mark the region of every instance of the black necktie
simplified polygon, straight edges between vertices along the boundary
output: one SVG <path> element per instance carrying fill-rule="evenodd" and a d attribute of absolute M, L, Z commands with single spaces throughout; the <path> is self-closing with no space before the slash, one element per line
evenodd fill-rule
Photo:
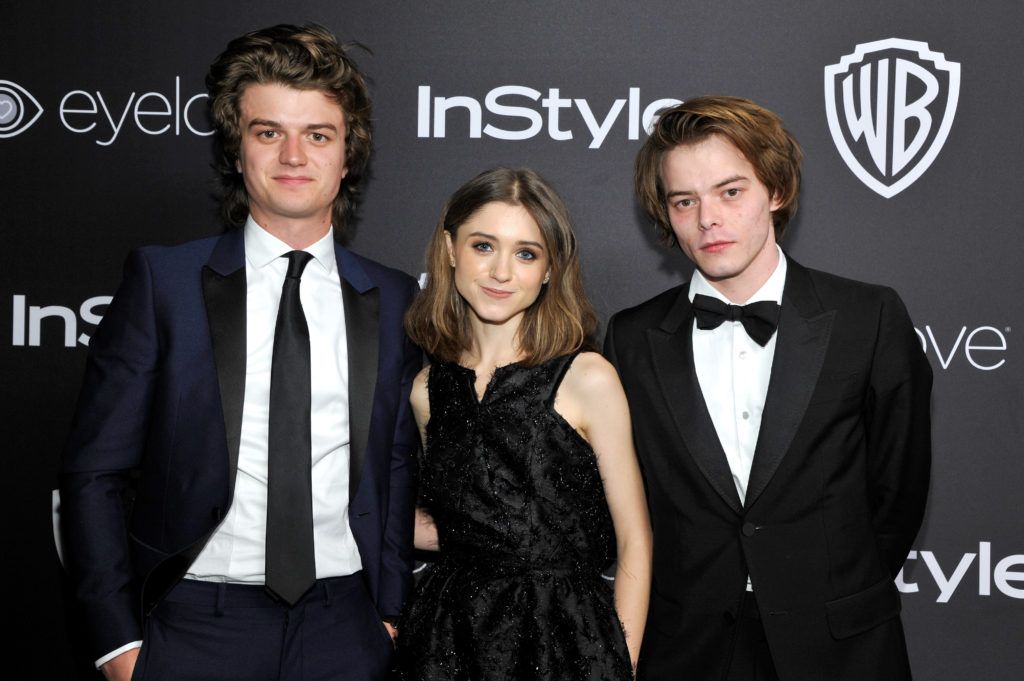
<path fill-rule="evenodd" d="M 760 301 L 741 306 L 728 304 L 714 297 L 696 294 L 692 303 L 698 328 L 706 330 L 717 328 L 726 320 L 739 321 L 743 326 L 749 337 L 763 347 L 769 340 L 777 328 L 780 309 L 779 304 L 772 301 Z"/>
<path fill-rule="evenodd" d="M 284 255 L 289 261 L 288 271 L 283 284 L 274 338 L 269 407 L 267 519 L 265 570 L 265 586 L 278 597 L 289 604 L 295 604 L 315 581 L 311 481 L 311 404 L 309 332 L 299 295 L 301 274 L 313 255 L 300 251 L 293 251 Z"/>

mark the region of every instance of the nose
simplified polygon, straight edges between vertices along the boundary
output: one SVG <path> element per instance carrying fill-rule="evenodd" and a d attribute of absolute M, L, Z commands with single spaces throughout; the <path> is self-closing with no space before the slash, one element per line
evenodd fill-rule
<path fill-rule="evenodd" d="M 713 202 L 702 200 L 699 205 L 699 227 L 703 230 L 708 230 L 720 225 L 720 215 L 717 207 Z"/>
<path fill-rule="evenodd" d="M 287 136 L 281 146 L 280 156 L 279 160 L 283 165 L 298 166 L 305 164 L 306 160 L 301 138 L 296 136 Z"/>
<path fill-rule="evenodd" d="M 496 254 L 491 263 L 490 277 L 499 282 L 508 282 L 511 278 L 511 264 L 508 256 L 500 254 Z"/>

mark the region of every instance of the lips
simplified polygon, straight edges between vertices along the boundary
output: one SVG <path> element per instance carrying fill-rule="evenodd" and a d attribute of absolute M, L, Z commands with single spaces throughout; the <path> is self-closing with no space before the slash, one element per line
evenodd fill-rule
<path fill-rule="evenodd" d="M 730 241 L 715 241 L 701 247 L 701 251 L 708 253 L 717 253 L 723 251 L 734 243 Z"/>
<path fill-rule="evenodd" d="M 298 186 L 312 181 L 312 178 L 304 176 L 277 176 L 273 178 L 281 184 Z"/>
<path fill-rule="evenodd" d="M 490 297 L 497 299 L 503 299 L 507 298 L 513 294 L 513 292 L 499 289 L 495 289 L 487 287 L 481 287 L 483 292 Z"/>

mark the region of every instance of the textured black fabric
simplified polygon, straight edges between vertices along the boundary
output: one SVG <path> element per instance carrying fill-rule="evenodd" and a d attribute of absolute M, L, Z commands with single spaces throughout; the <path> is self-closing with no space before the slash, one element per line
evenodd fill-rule
<path fill-rule="evenodd" d="M 569 355 L 529 369 L 516 364 L 497 369 L 481 401 L 476 399 L 474 371 L 452 364 L 433 364 L 428 380 L 431 415 L 427 428 L 427 444 L 421 467 L 421 502 L 436 520 L 442 549 L 440 560 L 420 583 L 415 598 L 400 626 L 399 653 L 404 678 L 410 681 L 480 681 L 522 679 L 606 681 L 631 678 L 628 654 L 608 582 L 600 575 L 615 553 L 613 530 L 593 449 L 552 407 L 553 395 L 573 358 Z"/>
<path fill-rule="evenodd" d="M 265 581 L 268 589 L 290 605 L 296 603 L 315 580 L 311 478 L 311 365 L 308 327 L 300 299 L 300 280 L 303 270 L 313 256 L 303 251 L 292 251 L 282 256 L 289 259 L 289 266 L 283 285 L 274 337 L 269 406 L 268 455 L 268 500 L 265 569 Z"/>

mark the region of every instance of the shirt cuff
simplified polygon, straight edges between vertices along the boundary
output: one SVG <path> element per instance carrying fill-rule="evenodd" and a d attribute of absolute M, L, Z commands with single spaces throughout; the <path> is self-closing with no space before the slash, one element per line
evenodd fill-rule
<path fill-rule="evenodd" d="M 100 669 L 102 665 L 125 652 L 133 649 L 140 648 L 144 643 L 140 640 L 126 644 L 107 654 L 95 661 L 95 665 L 96 669 Z"/>

